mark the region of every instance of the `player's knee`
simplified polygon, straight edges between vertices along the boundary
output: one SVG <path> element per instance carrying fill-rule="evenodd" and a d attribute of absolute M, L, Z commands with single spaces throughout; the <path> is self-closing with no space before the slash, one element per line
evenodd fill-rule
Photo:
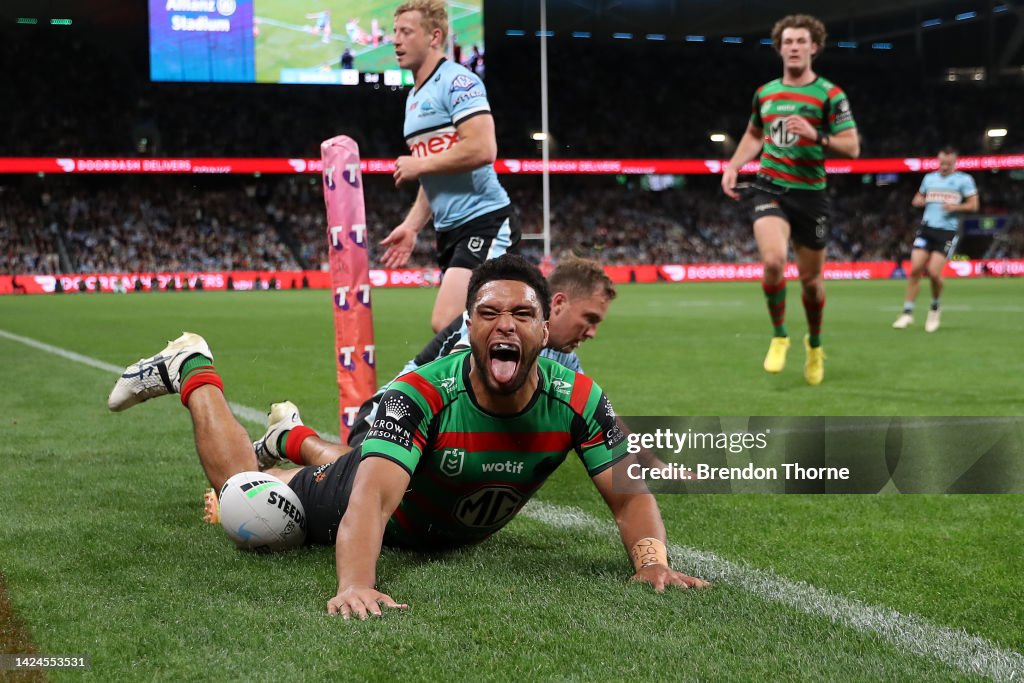
<path fill-rule="evenodd" d="M 821 271 L 814 270 L 816 271 L 805 272 L 801 272 L 799 278 L 802 286 L 805 291 L 812 290 L 816 291 L 823 288 L 823 275 Z"/>
<path fill-rule="evenodd" d="M 768 256 L 763 259 L 764 279 L 768 282 L 777 282 L 783 278 L 785 270 L 785 258 L 781 256 Z"/>

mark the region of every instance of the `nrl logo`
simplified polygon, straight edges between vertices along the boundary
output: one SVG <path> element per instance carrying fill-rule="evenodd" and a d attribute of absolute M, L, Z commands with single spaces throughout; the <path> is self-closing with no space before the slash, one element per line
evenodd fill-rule
<path fill-rule="evenodd" d="M 441 459 L 440 468 L 442 473 L 449 477 L 455 477 L 462 473 L 466 451 L 459 448 L 450 448 L 444 450 L 441 455 Z"/>
<path fill-rule="evenodd" d="M 557 392 L 564 393 L 568 393 L 572 387 L 571 383 L 561 379 L 554 379 L 552 382 L 552 388 Z"/>

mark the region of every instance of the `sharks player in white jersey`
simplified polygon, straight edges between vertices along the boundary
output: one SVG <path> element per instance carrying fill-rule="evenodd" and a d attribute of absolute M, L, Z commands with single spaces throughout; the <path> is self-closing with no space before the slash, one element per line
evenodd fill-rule
<path fill-rule="evenodd" d="M 943 268 L 955 252 L 959 235 L 960 214 L 977 212 L 979 208 L 978 190 L 972 176 L 956 170 L 957 150 L 948 146 L 938 153 L 939 170 L 925 175 L 918 191 L 911 202 L 914 207 L 924 208 L 922 224 L 916 234 L 911 255 L 911 269 L 906 288 L 903 312 L 892 325 L 897 329 L 904 329 L 913 323 L 914 303 L 918 293 L 922 275 L 927 271 L 930 280 L 933 299 L 925 324 L 925 332 L 934 332 L 940 327 L 940 298 L 943 288 Z"/>
<path fill-rule="evenodd" d="M 394 47 L 399 67 L 412 70 L 415 86 L 406 100 L 404 135 L 412 154 L 398 157 L 394 174 L 396 186 L 417 181 L 420 185 L 415 202 L 405 219 L 380 244 L 388 247 L 381 260 L 386 268 L 400 268 L 408 262 L 420 231 L 431 219 L 437 232 L 438 263 L 444 274 L 430 321 L 436 333 L 463 311 L 470 274 L 478 264 L 514 249 L 520 238 L 508 196 L 499 182 L 493 167 L 497 152 L 494 123 L 482 81 L 475 73 L 444 57 L 448 28 L 447 11 L 443 0 L 411 0 L 395 10 Z"/>

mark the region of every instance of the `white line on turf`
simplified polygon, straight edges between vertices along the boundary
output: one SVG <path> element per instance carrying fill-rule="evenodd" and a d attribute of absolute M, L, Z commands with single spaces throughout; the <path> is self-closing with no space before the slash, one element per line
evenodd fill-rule
<path fill-rule="evenodd" d="M 827 618 L 834 623 L 859 631 L 876 634 L 882 640 L 920 656 L 939 660 L 968 674 L 986 676 L 998 681 L 1020 681 L 1024 676 L 1024 654 L 999 647 L 983 638 L 958 630 L 935 625 L 914 614 L 905 614 L 889 608 L 874 606 L 835 594 L 804 582 L 790 580 L 769 571 L 726 560 L 706 551 L 670 544 L 670 554 L 678 564 L 689 572 L 704 579 L 738 587 L 760 597 L 812 616 Z M 610 522 L 603 522 L 576 508 L 534 501 L 524 508 L 523 515 L 552 526 L 615 536 L 615 525 Z"/>
<path fill-rule="evenodd" d="M 1012 650 L 1003 649 L 983 638 L 955 629 L 935 625 L 915 614 L 905 614 L 889 608 L 874 606 L 838 595 L 804 582 L 789 580 L 772 572 L 723 559 L 707 551 L 670 544 L 670 554 L 685 570 L 708 580 L 736 586 L 759 597 L 816 617 L 824 617 L 837 624 L 860 631 L 875 634 L 883 641 L 920 656 L 936 659 L 967 674 L 986 676 L 998 681 L 1019 681 L 1024 679 L 1024 655 Z M 582 530 L 614 537 L 616 527 L 610 522 L 603 522 L 576 508 L 533 501 L 524 508 L 524 516 L 558 528 Z M 92 367 L 117 374 L 124 368 L 0 329 L 1 337 Z M 261 426 L 265 425 L 265 413 L 254 408 L 230 402 L 231 409 L 241 418 Z M 325 439 L 337 441 L 337 435 L 320 433 Z"/>
<path fill-rule="evenodd" d="M 0 337 L 21 343 L 27 346 L 59 356 L 91 367 L 120 375 L 126 366 L 117 366 L 30 338 L 25 337 L 0 329 Z M 228 403 L 235 414 L 242 418 L 265 427 L 267 413 L 233 402 Z"/>

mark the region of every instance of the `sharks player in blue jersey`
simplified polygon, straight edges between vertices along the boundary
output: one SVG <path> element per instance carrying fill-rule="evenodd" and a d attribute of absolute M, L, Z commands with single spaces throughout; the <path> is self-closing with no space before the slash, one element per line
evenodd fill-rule
<path fill-rule="evenodd" d="M 497 152 L 494 123 L 482 81 L 476 74 L 444 56 L 448 29 L 447 11 L 443 0 L 411 0 L 395 10 L 394 47 L 399 67 L 411 70 L 415 84 L 406 102 L 404 136 L 411 154 L 398 157 L 394 174 L 396 187 L 406 183 L 420 183 L 416 199 L 405 220 L 380 243 L 387 248 L 381 260 L 386 268 L 404 267 L 415 246 L 418 234 L 431 219 L 437 234 L 438 263 L 444 274 L 430 321 L 436 333 L 463 311 L 470 274 L 478 264 L 514 249 L 520 238 L 508 196 L 499 182 L 493 167 Z"/>
<path fill-rule="evenodd" d="M 939 170 L 925 175 L 918 191 L 911 202 L 914 207 L 924 208 L 922 224 L 916 234 L 911 255 L 911 271 L 907 283 L 903 311 L 892 326 L 902 330 L 912 324 L 914 305 L 918 292 L 922 275 L 927 272 L 930 279 L 933 299 L 925 324 L 925 332 L 934 332 L 940 327 L 940 298 L 943 288 L 943 270 L 948 260 L 954 255 L 959 235 L 960 215 L 979 211 L 978 191 L 972 176 L 956 170 L 957 151 L 951 147 L 946 147 L 938 153 Z"/>

